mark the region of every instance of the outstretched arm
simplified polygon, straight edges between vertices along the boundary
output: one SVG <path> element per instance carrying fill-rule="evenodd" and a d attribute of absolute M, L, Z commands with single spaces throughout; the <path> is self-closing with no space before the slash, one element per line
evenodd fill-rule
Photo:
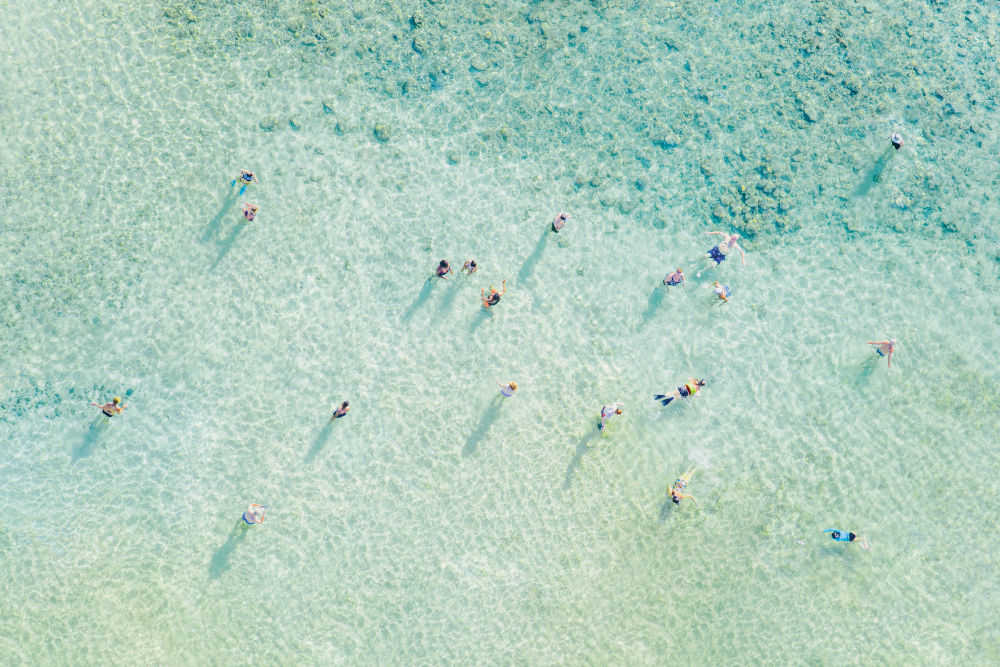
<path fill-rule="evenodd" d="M 726 232 L 717 231 L 713 231 L 711 232 L 707 232 L 706 235 L 719 235 L 726 236 Z"/>
<path fill-rule="evenodd" d="M 736 246 L 740 253 L 741 257 L 741 265 L 745 266 L 745 255 L 743 250 L 741 246 L 738 245 Z"/>
<path fill-rule="evenodd" d="M 880 345 L 888 343 L 889 341 L 885 340 L 887 341 L 878 341 L 874 342 L 870 341 L 866 344 L 873 345 Z"/>
<path fill-rule="evenodd" d="M 888 367 L 892 368 L 891 367 L 891 358 L 895 349 L 892 348 L 891 347 L 887 356 Z"/>

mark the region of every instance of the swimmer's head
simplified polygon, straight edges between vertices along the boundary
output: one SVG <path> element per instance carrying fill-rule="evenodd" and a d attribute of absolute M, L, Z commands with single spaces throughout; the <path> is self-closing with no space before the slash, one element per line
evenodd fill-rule
<path fill-rule="evenodd" d="M 621 415 L 623 412 L 622 408 L 618 408 L 615 410 L 615 414 L 617 415 Z"/>
<path fill-rule="evenodd" d="M 890 339 L 889 342 L 890 346 L 894 348 L 895 346 L 896 348 L 897 343 L 896 339 Z"/>
<path fill-rule="evenodd" d="M 699 379 L 701 380 L 696 380 L 696 384 L 701 387 L 705 386 L 706 385 L 706 381 L 703 379 Z"/>
<path fill-rule="evenodd" d="M 117 396 L 115 396 L 112 401 L 112 402 L 114 405 L 118 405 L 120 403 L 121 399 Z"/>
<path fill-rule="evenodd" d="M 345 408 L 349 407 L 349 403 L 348 401 L 344 401 L 341 406 L 341 408 L 347 409 Z"/>
<path fill-rule="evenodd" d="M 682 269 L 678 267 L 676 270 L 677 273 L 682 273 Z"/>
<path fill-rule="evenodd" d="M 439 264 L 439 267 L 443 268 L 448 266 L 448 264 L 447 260 L 443 259 L 442 259 Z"/>
<path fill-rule="evenodd" d="M 469 263 L 470 267 L 475 268 L 477 267 L 477 264 L 475 260 L 471 260 Z"/>
<path fill-rule="evenodd" d="M 512 381 L 509 383 L 509 387 L 513 390 L 516 391 L 518 388 L 518 386 L 516 382 Z"/>

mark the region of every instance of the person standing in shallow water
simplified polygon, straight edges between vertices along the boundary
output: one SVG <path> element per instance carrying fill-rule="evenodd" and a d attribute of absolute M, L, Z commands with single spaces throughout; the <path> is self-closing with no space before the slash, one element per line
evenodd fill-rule
<path fill-rule="evenodd" d="M 552 231 L 557 233 L 564 228 L 571 215 L 566 212 L 560 212 L 555 218 L 552 222 Z"/>
<path fill-rule="evenodd" d="M 350 408 L 349 402 L 345 400 L 340 406 L 336 409 L 331 418 L 331 422 L 342 417 L 346 416 Z"/>
<path fill-rule="evenodd" d="M 100 408 L 105 417 L 110 418 L 123 412 L 127 408 L 127 404 L 121 404 L 121 399 L 116 395 L 112 400 L 103 405 L 91 402 L 92 406 Z"/>
<path fill-rule="evenodd" d="M 440 278 L 447 279 L 448 274 L 453 273 L 449 263 L 444 259 L 442 259 L 439 264 L 436 270 L 436 275 Z"/>
<path fill-rule="evenodd" d="M 869 345 L 876 345 L 877 347 L 875 351 L 878 355 L 887 358 L 888 365 L 891 369 L 891 358 L 897 343 L 895 339 L 891 339 L 887 340 L 874 342 L 868 342 Z"/>
<path fill-rule="evenodd" d="M 681 268 L 677 268 L 676 271 L 664 277 L 663 282 L 664 286 L 672 286 L 683 285 L 685 279 L 683 274 Z"/>
<path fill-rule="evenodd" d="M 606 428 L 606 420 L 612 417 L 621 415 L 623 412 L 624 403 L 616 402 L 612 404 L 603 406 L 601 410 L 601 419 L 598 428 L 601 432 Z"/>
<path fill-rule="evenodd" d="M 899 150 L 904 144 L 902 136 L 899 132 L 894 132 L 889 138 L 892 145 L 894 149 Z"/>
<path fill-rule="evenodd" d="M 250 504 L 248 508 L 242 515 L 242 519 L 247 525 L 262 524 L 266 513 L 266 507 L 258 504 Z"/>
<path fill-rule="evenodd" d="M 487 308 L 497 305 L 505 293 L 505 286 L 506 280 L 504 279 L 502 283 L 502 291 L 498 293 L 492 285 L 490 289 L 489 295 L 486 295 L 485 289 L 481 290 L 481 296 L 483 307 Z"/>
<path fill-rule="evenodd" d="M 516 382 L 512 381 L 505 385 L 500 382 L 495 380 L 496 384 L 501 387 L 500 391 L 501 395 L 505 398 L 513 396 L 517 390 L 518 386 Z"/>

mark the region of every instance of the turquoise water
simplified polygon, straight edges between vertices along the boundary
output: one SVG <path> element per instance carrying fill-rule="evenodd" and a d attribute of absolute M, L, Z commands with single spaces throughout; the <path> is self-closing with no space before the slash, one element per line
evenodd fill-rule
<path fill-rule="evenodd" d="M 1000 387 L 994 348 L 1000 329 L 997 185 L 997 8 L 976 2 L 673 2 L 509 3 L 139 2 L 0 2 L 0 179 L 3 457 L 0 467 L 1 654 L 6 664 L 576 663 L 995 664 L 1000 658 L 996 548 Z M 716 229 L 744 232 L 747 267 L 730 260 L 695 281 L 693 274 Z M 693 374 L 709 380 L 702 396 L 663 409 L 650 398 Z M 256 222 L 244 226 L 230 181 L 242 167 L 260 174 L 245 198 L 262 206 Z M 440 258 L 479 260 L 475 276 L 425 282 Z M 666 485 L 694 464 L 693 505 L 667 503 Z M 270 505 L 266 524 L 244 531 L 232 529 L 249 501 Z M 88 404 L 120 394 L 130 408 L 105 426 Z M 821 530 L 839 526 L 867 536 L 872 550 L 832 542 Z M 507 278 L 504 302 L 484 316 L 478 293 Z M 891 370 L 864 343 L 898 338 Z M 603 435 L 594 429 L 601 404 L 626 403 Z M 658 281 L 677 265 L 689 275 L 688 287 L 664 292 Z M 716 278 L 733 287 L 731 304 L 715 304 L 707 287 Z M 498 406 L 496 380 L 518 382 L 518 395 Z M 559 236 L 544 232 L 560 209 L 573 217 Z M 334 405 L 350 399 L 350 416 L 327 426 Z M 907 140 L 900 152 L 886 151 L 893 130 Z"/>

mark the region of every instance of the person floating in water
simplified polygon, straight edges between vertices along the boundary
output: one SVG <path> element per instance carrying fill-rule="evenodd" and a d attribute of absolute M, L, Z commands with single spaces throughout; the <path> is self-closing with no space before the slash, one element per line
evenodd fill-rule
<path fill-rule="evenodd" d="M 241 195 L 245 193 L 248 185 L 252 182 L 258 182 L 255 174 L 250 171 L 241 169 L 239 177 L 232 182 L 230 186 L 235 186 L 238 180 L 241 184 L 241 188 L 239 194 Z"/>
<path fill-rule="evenodd" d="M 874 345 L 878 346 L 875 351 L 879 356 L 887 358 L 888 365 L 891 369 L 891 358 L 897 343 L 895 339 L 891 339 L 887 340 L 874 342 L 868 342 L 869 345 Z"/>
<path fill-rule="evenodd" d="M 598 426 L 599 430 L 602 431 L 606 428 L 606 420 L 614 416 L 621 415 L 623 412 L 624 403 L 617 402 L 610 405 L 603 406 L 601 410 L 601 420 Z"/>
<path fill-rule="evenodd" d="M 694 502 L 696 506 L 699 506 L 697 501 L 692 495 L 683 493 L 696 468 L 692 469 L 675 480 L 672 486 L 669 490 L 671 500 L 674 504 L 679 505 L 681 500 L 690 499 Z"/>
<path fill-rule="evenodd" d="M 109 418 L 122 413 L 127 408 L 127 404 L 121 404 L 121 400 L 117 395 L 110 401 L 103 405 L 91 402 L 91 406 L 100 408 L 105 416 Z"/>
<path fill-rule="evenodd" d="M 251 204 L 245 201 L 242 208 L 243 214 L 247 221 L 250 222 L 254 221 L 256 215 L 259 210 L 259 206 L 255 204 Z"/>
<path fill-rule="evenodd" d="M 449 263 L 443 258 L 436 269 L 436 275 L 440 278 L 447 279 L 447 275 L 453 273 Z"/>
<path fill-rule="evenodd" d="M 903 145 L 903 138 L 899 132 L 894 132 L 889 138 L 892 145 L 894 149 L 899 150 Z"/>
<path fill-rule="evenodd" d="M 250 525 L 259 524 L 263 523 L 265 516 L 267 507 L 257 504 L 250 504 L 247 510 L 243 513 L 242 518 L 244 522 Z"/>
<path fill-rule="evenodd" d="M 560 212 L 555 218 L 552 222 L 552 231 L 558 233 L 566 224 L 571 215 L 565 212 Z"/>
<path fill-rule="evenodd" d="M 862 547 L 866 550 L 870 549 L 866 537 L 859 536 L 852 532 L 835 529 L 825 529 L 823 533 L 831 533 L 831 538 L 836 541 L 841 542 L 853 542 L 857 539 L 859 539 Z"/>
<path fill-rule="evenodd" d="M 731 294 L 730 287 L 721 285 L 717 280 L 713 284 L 713 290 L 715 294 L 718 298 L 724 302 L 728 302 L 728 298 Z"/>
<path fill-rule="evenodd" d="M 481 290 L 481 297 L 484 307 L 488 308 L 497 304 L 505 293 L 505 286 L 506 280 L 504 279 L 502 283 L 502 291 L 498 293 L 492 285 L 490 289 L 489 295 L 486 295 L 485 289 Z"/>
<path fill-rule="evenodd" d="M 349 402 L 345 400 L 340 406 L 336 409 L 331 418 L 331 422 L 336 419 L 346 416 L 350 408 Z"/>
<path fill-rule="evenodd" d="M 677 268 L 674 272 L 665 276 L 662 283 L 666 286 L 674 286 L 681 285 L 683 286 L 685 278 L 682 272 L 681 268 Z"/>
<path fill-rule="evenodd" d="M 709 260 L 706 264 L 696 275 L 696 277 L 700 276 L 704 271 L 710 268 L 714 265 L 718 265 L 722 263 L 733 249 L 739 250 L 741 257 L 741 264 L 745 267 L 745 254 L 738 242 L 740 236 L 734 233 L 730 235 L 725 232 L 717 231 L 707 232 L 706 235 L 720 235 L 725 237 L 725 240 L 712 248 L 703 256 Z"/>
<path fill-rule="evenodd" d="M 469 276 L 470 275 L 476 272 L 478 268 L 476 261 L 473 259 L 465 262 L 462 269 L 463 272 L 468 272 Z"/>
<path fill-rule="evenodd" d="M 698 380 L 692 377 L 690 377 L 685 385 L 677 387 L 675 390 L 667 394 L 656 394 L 653 399 L 660 401 L 664 407 L 672 401 L 676 399 L 686 398 L 690 396 L 694 396 L 706 383 L 704 379 Z"/>

